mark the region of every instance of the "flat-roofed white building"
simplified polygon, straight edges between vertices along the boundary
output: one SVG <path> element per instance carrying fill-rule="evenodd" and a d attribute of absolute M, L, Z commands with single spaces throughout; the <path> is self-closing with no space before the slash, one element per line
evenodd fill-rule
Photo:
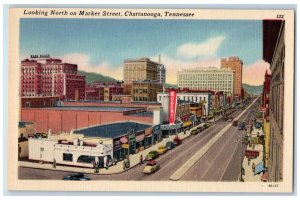
<path fill-rule="evenodd" d="M 225 92 L 227 94 L 233 94 L 234 79 L 233 72 L 232 70 L 228 69 L 220 69 L 215 67 L 203 68 L 198 67 L 200 68 L 183 69 L 183 70 L 178 72 L 177 83 L 178 81 L 178 87 L 182 89 L 184 88 L 188 88 L 192 90 L 211 90 L 216 92 L 221 91 Z"/>

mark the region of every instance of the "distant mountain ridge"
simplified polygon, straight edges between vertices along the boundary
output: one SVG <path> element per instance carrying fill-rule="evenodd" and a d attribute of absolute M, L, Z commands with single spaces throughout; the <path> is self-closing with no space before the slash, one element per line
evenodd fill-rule
<path fill-rule="evenodd" d="M 91 84 L 96 81 L 111 82 L 116 82 L 117 80 L 111 77 L 102 75 L 102 74 L 90 72 L 86 72 L 84 71 L 78 70 L 78 74 L 85 75 L 86 77 L 86 82 L 87 84 Z"/>
<path fill-rule="evenodd" d="M 242 85 L 245 90 L 249 93 L 255 95 L 261 95 L 263 90 L 263 85 L 255 86 L 244 83 Z"/>

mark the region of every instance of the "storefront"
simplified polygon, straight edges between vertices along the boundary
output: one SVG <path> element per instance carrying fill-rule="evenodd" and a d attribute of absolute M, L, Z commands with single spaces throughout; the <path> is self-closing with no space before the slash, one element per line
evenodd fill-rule
<path fill-rule="evenodd" d="M 127 154 L 127 149 L 122 148 L 122 144 L 124 143 L 122 143 L 120 138 L 115 138 L 117 139 L 114 139 L 113 143 L 113 147 L 114 153 L 113 151 L 114 160 L 116 161 L 120 161 L 124 159 Z M 127 141 L 127 138 L 126 139 Z"/>
<path fill-rule="evenodd" d="M 129 148 L 128 146 L 130 154 L 135 154 L 136 152 L 136 137 L 135 133 L 131 133 L 128 135 L 129 143 Z"/>
<path fill-rule="evenodd" d="M 141 132 L 136 133 L 136 139 L 135 137 L 136 143 L 136 153 L 140 151 L 143 151 L 144 149 L 145 144 L 144 146 L 145 141 L 144 143 L 145 135 L 145 131 L 141 131 Z"/>
<path fill-rule="evenodd" d="M 176 134 L 181 132 L 183 128 L 183 123 L 181 122 L 174 124 L 164 124 L 160 126 L 160 127 L 162 131 L 162 136 L 165 137 L 169 137 L 169 135 L 176 135 Z"/>
<path fill-rule="evenodd" d="M 145 149 L 150 147 L 151 145 L 155 144 L 153 138 L 153 129 L 151 126 L 149 129 L 148 127 L 145 131 Z"/>
<path fill-rule="evenodd" d="M 161 141 L 162 140 L 162 136 L 161 132 L 160 125 L 155 125 L 157 126 L 154 126 L 152 130 L 153 132 L 153 144 L 154 144 Z"/>

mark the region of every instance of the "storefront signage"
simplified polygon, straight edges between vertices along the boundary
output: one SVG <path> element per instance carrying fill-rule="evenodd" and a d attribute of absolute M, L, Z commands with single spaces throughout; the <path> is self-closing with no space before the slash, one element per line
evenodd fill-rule
<path fill-rule="evenodd" d="M 176 109 L 177 103 L 177 95 L 175 90 L 169 90 L 169 124 L 175 124 Z"/>
<path fill-rule="evenodd" d="M 135 142 L 136 138 L 134 133 L 130 133 L 132 134 L 129 134 L 128 138 L 129 136 L 129 143 L 132 144 Z"/>
<path fill-rule="evenodd" d="M 179 123 L 177 124 L 171 124 L 173 125 L 169 124 L 163 125 L 160 126 L 161 130 L 169 130 L 182 128 L 183 124 L 184 123 Z"/>
<path fill-rule="evenodd" d="M 160 132 L 160 125 L 157 125 L 153 127 L 153 133 L 155 134 L 159 134 Z"/>

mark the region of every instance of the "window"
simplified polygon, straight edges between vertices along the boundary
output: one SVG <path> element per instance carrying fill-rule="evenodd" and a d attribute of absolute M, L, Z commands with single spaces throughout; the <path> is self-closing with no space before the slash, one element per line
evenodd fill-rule
<path fill-rule="evenodd" d="M 81 155 L 81 157 L 80 155 L 77 161 L 77 162 L 82 163 L 93 163 L 91 162 L 95 161 L 95 156 L 93 156 Z"/>
<path fill-rule="evenodd" d="M 73 155 L 68 153 L 63 153 L 63 161 L 73 161 Z"/>

